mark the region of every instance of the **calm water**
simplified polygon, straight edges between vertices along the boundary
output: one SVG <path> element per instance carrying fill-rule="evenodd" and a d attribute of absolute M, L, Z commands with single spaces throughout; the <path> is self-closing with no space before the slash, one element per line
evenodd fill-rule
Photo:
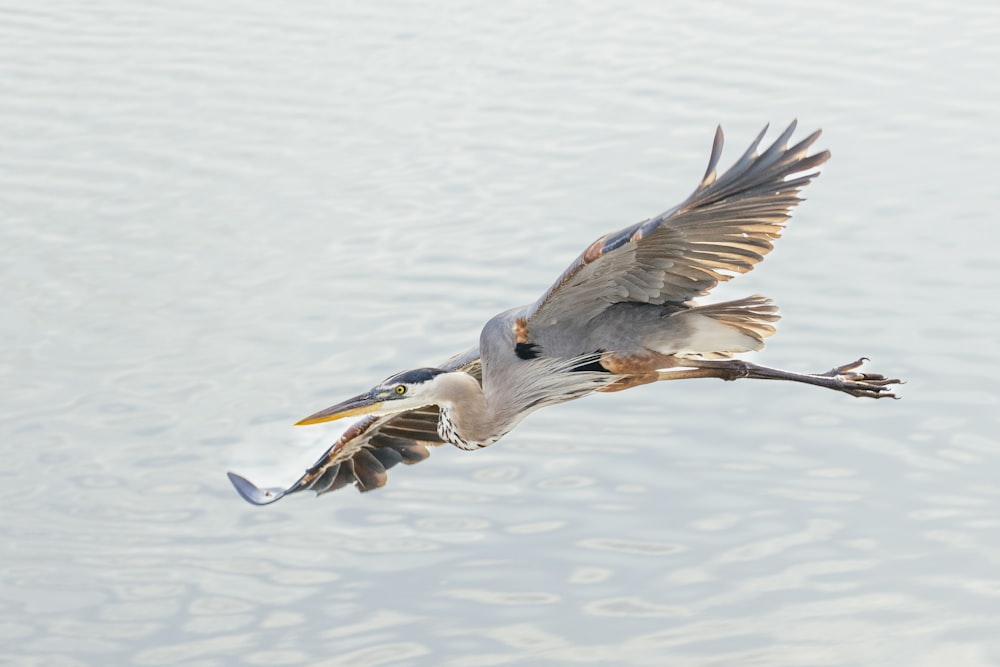
<path fill-rule="evenodd" d="M 1000 663 L 1000 530 L 998 189 L 1000 14 L 993 3 L 757 3 L 753 12 L 716 3 L 656 3 L 619 10 L 581 1 L 539 14 L 535 2 L 496 3 L 492 6 L 318 3 L 21 3 L 0 8 L 0 278 L 4 296 L 0 332 L 0 484 L 0 662 L 21 665 L 494 665 L 498 664 L 799 665 L 992 665 Z M 692 380 L 593 398 L 537 413 L 494 448 L 471 454 L 443 448 L 418 467 L 391 470 L 389 486 L 373 494 L 298 495 L 263 509 L 244 504 L 224 478 L 230 468 L 268 485 L 293 479 L 331 439 L 334 428 L 291 429 L 292 422 L 403 368 L 437 362 L 475 342 L 480 325 L 495 312 L 534 299 L 593 237 L 673 206 L 700 179 L 717 122 L 727 129 L 727 165 L 766 121 L 780 126 L 797 116 L 803 134 L 821 126 L 833 157 L 775 252 L 757 271 L 717 291 L 719 298 L 763 292 L 781 304 L 785 318 L 761 363 L 817 372 L 866 354 L 876 369 L 908 378 L 901 401 L 863 401 L 808 387 Z"/>

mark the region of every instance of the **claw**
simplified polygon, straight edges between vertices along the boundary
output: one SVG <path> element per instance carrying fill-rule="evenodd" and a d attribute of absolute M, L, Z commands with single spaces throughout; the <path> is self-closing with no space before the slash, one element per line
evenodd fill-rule
<path fill-rule="evenodd" d="M 855 361 L 832 369 L 819 375 L 833 377 L 841 375 L 853 370 L 861 366 L 870 359 L 866 357 L 861 357 Z"/>
<path fill-rule="evenodd" d="M 882 398 L 900 398 L 888 388 L 892 385 L 903 384 L 903 381 L 896 378 L 888 378 L 881 374 L 866 372 L 853 372 L 868 361 L 868 357 L 861 357 L 856 361 L 836 367 L 818 376 L 832 378 L 840 382 L 839 386 L 830 387 L 857 397 Z"/>

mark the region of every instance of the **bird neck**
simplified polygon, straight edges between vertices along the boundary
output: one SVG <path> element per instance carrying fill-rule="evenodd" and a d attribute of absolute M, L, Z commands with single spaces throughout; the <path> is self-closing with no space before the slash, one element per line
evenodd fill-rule
<path fill-rule="evenodd" d="M 479 383 L 473 376 L 463 372 L 451 372 L 439 376 L 435 381 L 440 384 L 440 394 L 443 398 L 438 404 L 440 412 L 438 432 L 442 439 L 462 449 L 472 450 L 488 446 L 497 440 L 508 430 L 497 424 L 496 416 Z"/>

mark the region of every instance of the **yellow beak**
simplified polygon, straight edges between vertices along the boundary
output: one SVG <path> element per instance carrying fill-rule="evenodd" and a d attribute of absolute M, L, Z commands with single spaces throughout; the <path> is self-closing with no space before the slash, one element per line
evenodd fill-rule
<path fill-rule="evenodd" d="M 371 413 L 378 409 L 384 402 L 375 398 L 372 392 L 367 392 L 320 411 L 297 422 L 295 426 L 310 425 L 326 422 L 348 417 Z"/>

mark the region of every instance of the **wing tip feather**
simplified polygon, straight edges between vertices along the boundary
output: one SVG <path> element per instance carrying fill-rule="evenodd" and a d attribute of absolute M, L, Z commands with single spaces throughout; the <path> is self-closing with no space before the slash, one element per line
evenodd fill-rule
<path fill-rule="evenodd" d="M 273 487 L 263 488 L 259 487 L 244 477 L 233 472 L 227 472 L 227 476 L 237 492 L 244 500 L 251 504 L 259 506 L 266 505 L 276 502 L 289 493 L 295 490 L 299 483 L 297 483 L 286 489 L 279 487 Z"/>
<path fill-rule="evenodd" d="M 716 128 L 709 160 L 706 170 L 699 187 L 706 187 L 716 180 L 717 174 L 717 166 L 722 154 L 724 146 L 724 132 L 720 123 Z"/>

